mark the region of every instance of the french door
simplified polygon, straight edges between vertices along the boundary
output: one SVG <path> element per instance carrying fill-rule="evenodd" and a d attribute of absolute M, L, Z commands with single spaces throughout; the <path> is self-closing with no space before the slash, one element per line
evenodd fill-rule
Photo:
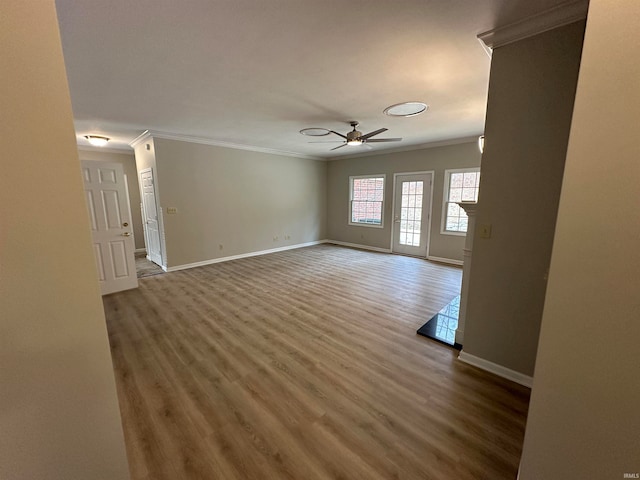
<path fill-rule="evenodd" d="M 427 257 L 431 212 L 432 188 L 433 172 L 422 172 L 418 173 L 394 174 L 394 215 L 392 247 L 393 252 L 403 254 L 423 257 Z"/>

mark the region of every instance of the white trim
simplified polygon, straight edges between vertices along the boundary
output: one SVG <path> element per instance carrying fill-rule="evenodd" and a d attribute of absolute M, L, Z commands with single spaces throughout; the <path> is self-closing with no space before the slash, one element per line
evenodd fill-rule
<path fill-rule="evenodd" d="M 431 236 L 431 224 L 433 217 L 433 196 L 435 173 L 434 169 L 429 171 L 407 172 L 397 172 L 393 174 L 393 188 L 391 233 L 390 243 L 392 254 L 394 249 L 395 215 L 396 193 L 396 184 L 398 176 L 425 175 L 430 175 L 430 195 L 427 227 L 428 231 L 427 232 L 425 256 L 420 258 L 427 258 L 429 255 Z"/>
<path fill-rule="evenodd" d="M 167 272 L 172 272 L 192 268 L 239 259 L 269 254 L 289 250 L 301 248 L 325 243 L 329 242 L 326 240 L 321 240 L 281 247 L 265 250 L 217 258 L 186 264 L 168 267 L 161 266 Z"/>
<path fill-rule="evenodd" d="M 129 143 L 129 147 L 130 146 L 135 149 L 138 145 L 142 143 L 146 140 L 150 138 L 151 138 L 151 134 L 149 130 L 146 130 L 143 132 Z"/>
<path fill-rule="evenodd" d="M 334 240 L 325 240 L 324 244 L 325 243 L 333 244 L 347 247 L 359 249 L 372 251 L 380 253 L 392 253 L 391 249 L 387 248 L 383 248 L 351 243 Z"/>
<path fill-rule="evenodd" d="M 137 248 L 139 249 L 135 249 L 134 253 L 145 253 L 146 255 L 146 248 Z"/>
<path fill-rule="evenodd" d="M 458 357 L 459 360 L 463 362 L 489 372 L 512 381 L 524 386 L 532 388 L 533 378 L 531 377 L 484 359 L 461 351 Z"/>
<path fill-rule="evenodd" d="M 477 135 L 470 137 L 465 137 L 419 144 L 415 145 L 409 145 L 401 147 L 391 148 L 379 151 L 368 151 L 356 154 L 351 154 L 332 157 L 325 157 L 322 159 L 329 161 L 350 159 L 355 158 L 375 156 L 410 151 L 420 150 L 469 143 L 475 143 L 477 146 L 478 138 L 483 132 L 479 132 Z"/>
<path fill-rule="evenodd" d="M 77 144 L 77 150 L 80 151 L 96 152 L 101 153 L 111 153 L 124 155 L 133 156 L 134 151 L 129 149 L 125 147 L 121 148 L 113 147 L 97 147 L 89 145 L 83 145 Z"/>
<path fill-rule="evenodd" d="M 478 37 L 490 50 L 519 41 L 553 29 L 558 28 L 587 18 L 589 0 L 570 0 L 537 14 L 507 25 L 479 34 Z"/>
<path fill-rule="evenodd" d="M 386 178 L 386 174 L 366 174 L 364 175 L 355 175 L 349 176 L 349 191 L 348 214 L 348 225 L 353 226 L 359 226 L 378 228 L 384 228 L 384 220 L 385 196 L 387 192 Z M 352 222 L 353 185 L 353 179 L 368 179 L 370 178 L 383 178 L 383 198 L 381 208 L 381 224 L 375 224 Z"/>
<path fill-rule="evenodd" d="M 146 130 L 142 134 L 132 141 L 129 145 L 135 148 L 138 144 L 150 137 L 171 140 L 214 146 L 239 150 L 251 151 L 255 152 L 313 160 L 326 160 L 321 157 L 302 154 L 294 152 L 280 150 L 255 146 L 221 141 L 210 138 L 150 130 Z"/>
<path fill-rule="evenodd" d="M 452 259 L 441 257 L 439 257 L 428 255 L 426 260 L 442 263 L 454 265 L 459 266 L 463 266 L 464 262 L 461 260 Z"/>

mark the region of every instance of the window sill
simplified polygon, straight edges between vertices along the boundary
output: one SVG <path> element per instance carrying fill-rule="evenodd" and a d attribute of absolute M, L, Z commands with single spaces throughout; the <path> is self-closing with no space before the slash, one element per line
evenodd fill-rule
<path fill-rule="evenodd" d="M 363 223 L 358 223 L 348 222 L 348 225 L 351 226 L 355 226 L 371 228 L 384 228 L 384 226 L 383 225 L 379 225 Z"/>
<path fill-rule="evenodd" d="M 468 232 L 463 232 L 447 231 L 441 230 L 440 233 L 442 235 L 448 235 L 453 236 L 466 237 L 467 233 Z"/>

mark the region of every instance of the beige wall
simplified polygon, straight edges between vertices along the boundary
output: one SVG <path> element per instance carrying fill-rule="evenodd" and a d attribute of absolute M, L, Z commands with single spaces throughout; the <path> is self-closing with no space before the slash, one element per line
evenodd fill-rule
<path fill-rule="evenodd" d="M 475 233 L 465 328 L 464 352 L 528 376 L 533 374 L 549 264 L 579 66 L 584 26 L 584 22 L 578 22 L 493 50 L 485 131 L 486 141 L 483 159 L 476 225 L 491 224 L 491 238 L 482 238 Z"/>
<path fill-rule="evenodd" d="M 81 160 L 112 162 L 121 164 L 127 177 L 127 184 L 130 202 L 133 230 L 136 249 L 144 249 L 145 247 L 140 204 L 140 193 L 136 168 L 136 161 L 133 152 L 129 153 L 124 152 L 122 153 L 110 151 L 105 152 L 94 150 L 86 150 L 80 149 L 78 153 Z"/>
<path fill-rule="evenodd" d="M 0 181 L 0 478 L 8 480 L 37 479 L 64 480 L 123 480 L 129 478 L 104 315 L 97 281 L 68 91 L 53 0 L 26 2 L 10 0 L 2 3 L 0 19 L 0 112 L 0 148 L 3 169 Z"/>
<path fill-rule="evenodd" d="M 328 239 L 386 249 L 391 249 L 391 233 L 394 173 L 435 170 L 431 227 L 430 256 L 462 261 L 464 242 L 464 236 L 444 235 L 440 233 L 445 169 L 476 167 L 480 164 L 480 153 L 478 149 L 477 142 L 473 142 L 418 150 L 331 161 L 328 168 L 328 224 L 327 229 Z M 349 225 L 349 176 L 368 174 L 386 174 L 384 214 L 384 228 L 377 228 Z"/>
<path fill-rule="evenodd" d="M 640 415 L 637 407 L 640 393 L 638 341 L 640 337 L 640 249 L 640 223 L 638 213 L 640 194 L 640 145 L 638 138 L 640 58 L 640 35 L 638 31 L 640 4 L 637 0 L 591 0 L 583 55 L 560 204 L 531 401 L 519 480 L 563 480 L 569 478 L 598 479 L 623 478 L 625 473 L 640 474 Z"/>
<path fill-rule="evenodd" d="M 309 160 L 158 138 L 154 138 L 157 173 L 157 191 L 161 196 L 166 242 L 167 266 L 172 267 L 224 257 L 323 240 L 326 235 L 326 162 Z M 177 214 L 167 214 L 167 207 L 176 207 Z"/>

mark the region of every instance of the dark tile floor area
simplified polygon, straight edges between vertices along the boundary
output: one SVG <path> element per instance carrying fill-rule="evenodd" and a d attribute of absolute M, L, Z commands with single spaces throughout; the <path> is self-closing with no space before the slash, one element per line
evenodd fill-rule
<path fill-rule="evenodd" d="M 441 310 L 431 319 L 417 331 L 417 334 L 422 335 L 453 347 L 459 350 L 462 345 L 455 343 L 455 334 L 458 324 L 458 320 L 460 305 L 460 297 L 459 295 Z"/>

